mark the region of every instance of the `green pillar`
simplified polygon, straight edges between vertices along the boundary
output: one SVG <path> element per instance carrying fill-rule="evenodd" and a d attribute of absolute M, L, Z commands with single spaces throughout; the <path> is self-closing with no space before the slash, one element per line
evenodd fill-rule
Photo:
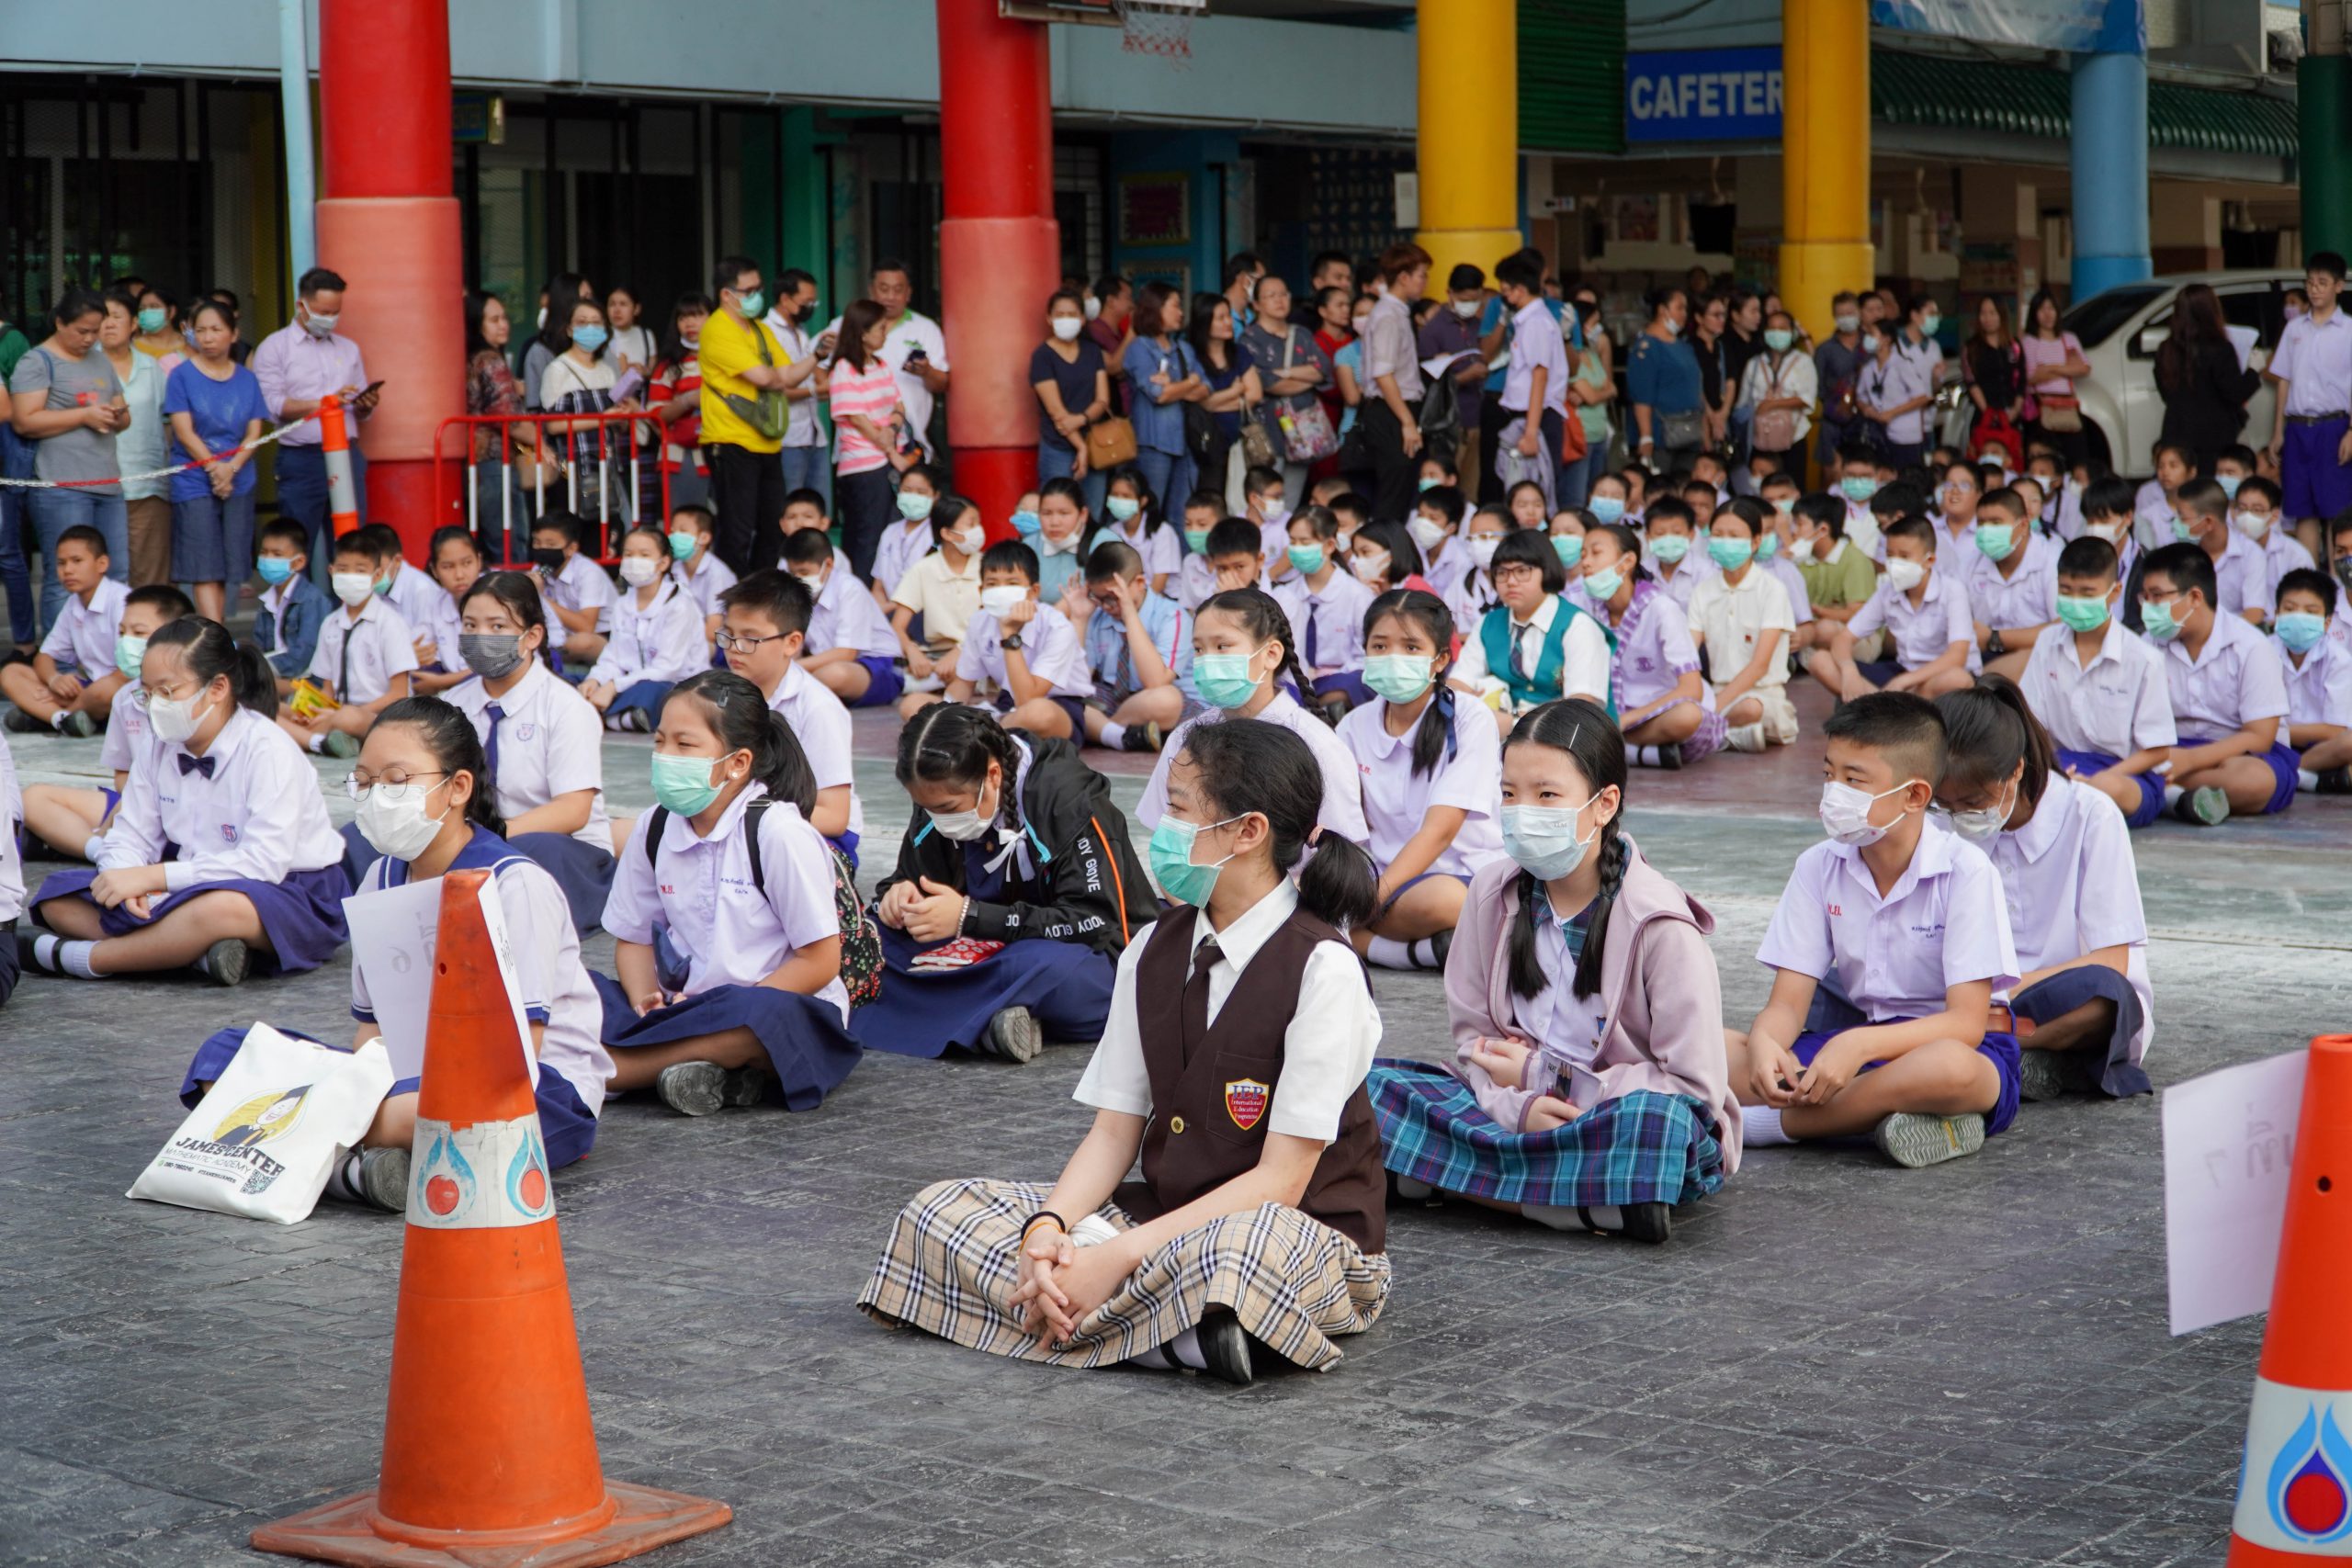
<path fill-rule="evenodd" d="M 2297 78 L 2299 124 L 2298 174 L 2300 181 L 2303 254 L 2324 250 L 2352 254 L 2352 57 L 2338 53 L 2304 55 L 2298 64 Z"/>
<path fill-rule="evenodd" d="M 764 275 L 771 276 L 786 264 L 780 257 L 780 131 L 776 114 L 750 111 L 741 114 L 738 122 L 741 128 L 738 164 L 741 251 L 758 262 Z"/>
<path fill-rule="evenodd" d="M 797 106 L 783 110 L 778 206 L 780 235 L 778 265 L 802 267 L 817 276 L 822 299 L 832 309 L 844 302 L 831 276 L 830 174 L 825 149 L 839 139 L 818 132 L 814 108 Z"/>

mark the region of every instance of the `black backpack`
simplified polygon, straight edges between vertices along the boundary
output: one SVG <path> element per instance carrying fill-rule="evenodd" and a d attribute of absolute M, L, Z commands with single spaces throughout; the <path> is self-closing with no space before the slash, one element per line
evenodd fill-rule
<path fill-rule="evenodd" d="M 832 864 L 836 910 L 842 935 L 841 976 L 853 1009 L 873 1001 L 880 993 L 883 964 L 878 930 L 859 897 L 851 868 L 842 852 L 828 841 L 826 847 Z M 760 839 L 761 819 L 772 801 L 765 796 L 751 802 L 745 808 L 746 844 L 754 888 L 765 895 L 764 869 Z M 664 807 L 655 807 L 647 826 L 645 848 L 649 867 L 653 866 L 671 813 Z"/>

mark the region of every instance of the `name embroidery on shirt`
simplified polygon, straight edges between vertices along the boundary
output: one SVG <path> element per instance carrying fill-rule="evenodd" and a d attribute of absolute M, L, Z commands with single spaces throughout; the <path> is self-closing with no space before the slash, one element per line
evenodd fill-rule
<path fill-rule="evenodd" d="M 1826 911 L 1829 917 L 1833 919 L 1843 918 L 1842 907 L 1838 903 L 1831 902 L 1826 905 Z"/>

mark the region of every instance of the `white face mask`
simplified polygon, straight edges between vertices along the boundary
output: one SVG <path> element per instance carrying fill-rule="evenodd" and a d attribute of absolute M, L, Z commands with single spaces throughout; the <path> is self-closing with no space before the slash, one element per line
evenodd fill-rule
<path fill-rule="evenodd" d="M 1001 621 L 1015 606 L 1027 599 L 1027 589 L 1011 584 L 983 588 L 979 597 L 980 608 L 992 617 Z"/>
<path fill-rule="evenodd" d="M 2086 534 L 2112 545 L 2119 545 L 2126 530 L 2126 525 L 2121 524 L 2095 524 L 2086 523 L 2085 527 Z"/>
<path fill-rule="evenodd" d="M 1922 563 L 1900 558 L 1890 558 L 1886 564 L 1887 581 L 1900 592 L 1906 593 L 1925 581 L 1927 567 Z"/>
<path fill-rule="evenodd" d="M 199 705 L 206 693 L 200 691 L 180 700 L 151 696 L 145 710 L 152 731 L 157 739 L 168 744 L 184 743 L 199 727 L 211 704 Z"/>
<path fill-rule="evenodd" d="M 1819 807 L 1819 816 L 1827 836 L 1838 843 L 1855 847 L 1866 846 L 1882 840 L 1894 825 L 1877 826 L 1869 821 L 1869 814 L 1876 801 L 1909 788 L 1908 782 L 1875 795 L 1838 781 L 1825 782 Z"/>
<path fill-rule="evenodd" d="M 2260 541 L 2267 536 L 2274 519 L 2270 514 L 2242 510 L 2233 513 L 2232 521 L 2240 532 L 2250 539 Z"/>
<path fill-rule="evenodd" d="M 427 814 L 428 798 L 449 782 L 446 778 L 433 786 L 377 784 L 367 789 L 357 803 L 354 818 L 364 839 L 382 855 L 401 862 L 412 862 L 430 846 L 443 827 L 443 819 Z"/>
<path fill-rule="evenodd" d="M 1059 341 L 1066 343 L 1074 341 L 1083 330 L 1084 322 L 1080 318 L 1057 317 L 1051 321 L 1051 330 L 1054 336 Z"/>
<path fill-rule="evenodd" d="M 1457 316 L 1466 320 L 1477 317 L 1482 310 L 1482 302 L 1476 299 L 1469 300 L 1456 300 L 1452 302 L 1452 309 Z"/>
<path fill-rule="evenodd" d="M 826 579 L 821 572 L 816 575 L 793 574 L 808 590 L 813 598 L 820 597 L 825 586 Z"/>
<path fill-rule="evenodd" d="M 942 836 L 955 842 L 971 842 L 981 840 L 992 825 L 996 815 L 995 806 L 983 812 L 979 807 L 987 803 L 984 795 L 977 798 L 975 808 L 967 811 L 929 813 L 932 824 Z"/>
<path fill-rule="evenodd" d="M 331 586 L 337 598 L 345 606 L 356 608 L 366 604 L 375 593 L 373 578 L 364 573 L 334 573 L 331 577 Z"/>
<path fill-rule="evenodd" d="M 2008 805 L 1951 812 L 1949 818 L 1951 827 L 1964 840 L 1980 847 L 1989 843 L 2004 829 L 2016 804 L 2016 784 L 2011 784 Z"/>
<path fill-rule="evenodd" d="M 1351 557 L 1351 570 L 1360 581 L 1370 582 L 1378 581 L 1384 577 L 1389 569 L 1392 559 L 1390 553 L 1385 550 L 1374 549 L 1356 553 Z"/>
<path fill-rule="evenodd" d="M 952 531 L 946 536 L 958 549 L 968 555 L 977 556 L 985 547 L 985 535 L 978 527 L 968 527 L 961 530 Z"/>
<path fill-rule="evenodd" d="M 1102 311 L 1102 301 L 1098 299 L 1090 297 L 1084 302 L 1084 314 L 1087 320 L 1091 321 L 1099 318 Z"/>
<path fill-rule="evenodd" d="M 1260 511 L 1265 525 L 1271 527 L 1283 527 L 1292 516 L 1292 511 L 1278 499 L 1271 502 L 1261 504 Z"/>
<path fill-rule="evenodd" d="M 1804 562 L 1814 559 L 1818 536 L 1805 536 L 1792 539 L 1787 547 L 1786 554 L 1792 562 Z"/>
<path fill-rule="evenodd" d="M 1501 540 L 1499 536 L 1474 536 L 1466 541 L 1467 549 L 1474 563 L 1482 570 L 1489 568 Z"/>
<path fill-rule="evenodd" d="M 633 587 L 643 587 L 655 581 L 663 573 L 661 562 L 639 556 L 624 557 L 619 565 L 619 574 L 624 583 Z"/>
<path fill-rule="evenodd" d="M 1446 525 L 1418 514 L 1408 523 L 1408 532 L 1417 545 L 1426 551 L 1431 550 L 1452 536 L 1452 529 Z"/>

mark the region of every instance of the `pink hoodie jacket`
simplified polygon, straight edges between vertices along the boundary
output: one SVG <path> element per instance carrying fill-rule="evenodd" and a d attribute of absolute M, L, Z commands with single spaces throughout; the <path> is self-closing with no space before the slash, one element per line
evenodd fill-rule
<path fill-rule="evenodd" d="M 1692 1097 L 1713 1111 L 1727 1175 L 1737 1168 L 1741 1151 L 1741 1117 L 1728 1078 L 1718 971 L 1705 939 L 1715 922 L 1704 908 L 1646 863 L 1628 838 L 1629 863 L 1606 931 L 1600 992 L 1607 1028 L 1592 1068 L 1611 1099 L 1640 1089 Z M 1517 908 L 1517 864 L 1505 859 L 1484 867 L 1472 880 L 1446 965 L 1446 993 L 1457 1055 L 1449 1069 L 1474 1091 L 1482 1109 L 1501 1126 L 1521 1130 L 1527 1108 L 1541 1091 L 1500 1086 L 1469 1059 L 1469 1045 L 1479 1038 L 1526 1038 L 1515 1025 L 1509 980 L 1510 928 Z"/>

